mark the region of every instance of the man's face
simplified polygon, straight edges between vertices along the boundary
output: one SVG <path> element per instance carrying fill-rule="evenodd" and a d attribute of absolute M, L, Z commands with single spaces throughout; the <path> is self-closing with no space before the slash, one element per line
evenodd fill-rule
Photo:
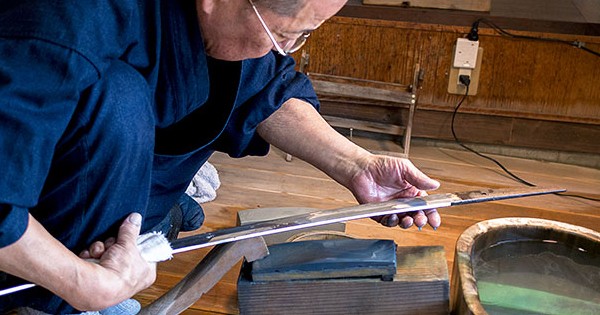
<path fill-rule="evenodd" d="M 274 49 L 274 45 L 249 1 L 245 0 L 234 1 L 237 5 L 226 10 L 217 8 L 204 17 L 199 13 L 200 24 L 205 42 L 207 54 L 215 58 L 225 60 L 239 60 L 262 57 Z M 265 24 L 276 42 L 282 47 L 288 47 L 306 32 L 313 31 L 342 8 L 347 0 L 306 0 L 305 6 L 293 17 L 279 15 L 257 4 L 257 9 Z"/>

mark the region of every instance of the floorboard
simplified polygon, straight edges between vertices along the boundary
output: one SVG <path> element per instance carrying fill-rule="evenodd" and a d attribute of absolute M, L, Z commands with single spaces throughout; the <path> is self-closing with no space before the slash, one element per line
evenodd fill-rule
<path fill-rule="evenodd" d="M 252 157 L 233 159 L 224 154 L 216 153 L 209 161 L 217 168 L 222 184 L 214 201 L 203 204 L 207 219 L 205 224 L 199 231 L 182 233 L 182 236 L 235 226 L 237 211 L 261 207 L 307 207 L 321 209 L 332 209 L 356 204 L 352 194 L 313 167 L 295 157 L 291 162 L 285 162 L 285 154 L 273 148 L 267 157 Z M 445 249 L 450 275 L 453 267 L 454 247 L 457 239 L 466 228 L 480 221 L 503 217 L 531 217 L 555 220 L 578 225 L 596 230 L 600 229 L 600 202 L 548 195 L 439 209 L 442 219 L 442 226 L 436 231 L 427 227 L 420 231 L 415 228 L 404 230 L 397 228 L 385 228 L 368 219 L 354 221 L 347 223 L 347 233 L 362 238 L 392 239 L 400 246 L 421 246 L 442 245 Z M 430 176 L 442 182 L 438 193 L 462 191 L 488 187 L 493 188 L 522 186 L 504 173 L 493 163 L 468 152 L 427 146 L 412 146 L 410 155 L 413 163 Z M 544 186 L 564 187 L 572 194 L 580 194 L 594 198 L 600 198 L 600 170 L 576 166 L 500 156 L 493 156 L 514 173 L 528 181 Z M 183 314 L 238 314 L 236 290 L 236 285 L 239 269 L 239 263 L 211 290 Z M 154 285 L 136 296 L 144 305 L 155 299 L 175 284 L 205 256 L 209 249 L 202 249 L 197 251 L 179 254 L 171 261 L 159 264 L 158 279 Z M 361 139 L 354 139 L 359 145 L 374 150 L 401 150 L 395 143 Z"/>

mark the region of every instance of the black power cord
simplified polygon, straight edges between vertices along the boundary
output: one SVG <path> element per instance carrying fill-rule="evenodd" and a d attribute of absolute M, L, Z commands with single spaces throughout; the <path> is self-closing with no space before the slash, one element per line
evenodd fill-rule
<path fill-rule="evenodd" d="M 519 35 L 511 33 L 503 29 L 493 22 L 484 18 L 480 18 L 473 23 L 471 30 L 467 36 L 468 39 L 476 41 L 479 37 L 478 34 L 479 24 L 483 23 L 489 26 L 502 36 L 510 38 L 519 39 L 533 40 L 538 41 L 553 42 L 557 43 L 566 44 L 573 47 L 581 49 L 586 52 L 590 53 L 600 58 L 600 52 L 595 51 L 591 49 L 587 48 L 585 43 L 580 41 L 569 41 L 560 39 L 529 36 L 523 35 Z"/>
<path fill-rule="evenodd" d="M 459 75 L 459 82 L 464 85 L 466 89 L 465 93 L 455 108 L 452 115 L 451 122 L 451 131 L 455 142 L 463 148 L 481 157 L 491 161 L 501 168 L 501 169 L 515 180 L 527 186 L 535 187 L 536 185 L 523 179 L 509 171 L 508 169 L 497 160 L 493 158 L 483 154 L 467 146 L 460 141 L 457 136 L 454 127 L 456 115 L 459 109 L 466 99 L 469 93 L 470 79 L 469 75 Z M 572 197 L 579 198 L 587 200 L 600 202 L 600 199 L 580 195 L 561 193 L 553 193 L 556 195 L 566 197 Z"/>

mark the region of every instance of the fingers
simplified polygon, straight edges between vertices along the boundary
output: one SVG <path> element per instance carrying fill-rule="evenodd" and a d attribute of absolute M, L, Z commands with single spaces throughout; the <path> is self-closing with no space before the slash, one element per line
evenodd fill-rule
<path fill-rule="evenodd" d="M 115 238 L 111 237 L 104 242 L 100 242 L 98 241 L 93 243 L 88 249 L 81 252 L 79 256 L 80 258 L 87 259 L 99 259 L 104 253 L 109 248 L 113 245 L 114 245 L 116 241 Z"/>
<path fill-rule="evenodd" d="M 122 224 L 119 229 L 119 240 L 123 246 L 125 244 L 135 245 L 140 232 L 141 222 L 141 215 L 137 213 L 132 213 Z M 117 239 L 111 237 L 103 242 L 98 241 L 91 244 L 87 250 L 83 250 L 79 255 L 80 258 L 87 259 L 100 259 L 110 247 L 117 243 Z"/>
<path fill-rule="evenodd" d="M 377 222 L 387 227 L 393 227 L 398 226 L 404 229 L 408 229 L 414 225 L 420 230 L 426 225 L 429 224 L 435 231 L 441 224 L 441 218 L 439 214 L 434 208 L 430 210 L 423 211 L 421 210 L 417 211 L 407 214 L 393 214 L 381 216 L 373 217 L 372 219 Z"/>
<path fill-rule="evenodd" d="M 389 227 L 393 227 L 398 225 L 400 220 L 399 219 L 398 215 L 394 214 L 392 214 L 384 217 L 384 219 L 382 222 L 382 224 Z"/>
<path fill-rule="evenodd" d="M 97 241 L 92 244 L 89 249 L 89 253 L 91 258 L 95 258 L 96 259 L 100 258 L 105 251 L 106 249 L 103 242 L 101 242 Z"/>
<path fill-rule="evenodd" d="M 426 210 L 425 214 L 427 217 L 427 221 L 431 227 L 435 230 L 437 230 L 441 224 L 441 218 L 439 214 L 436 209 Z"/>
<path fill-rule="evenodd" d="M 413 219 L 414 223 L 418 228 L 420 230 L 427 224 L 428 220 L 427 216 L 425 215 L 424 211 L 420 210 L 421 211 L 417 211 L 413 216 Z"/>

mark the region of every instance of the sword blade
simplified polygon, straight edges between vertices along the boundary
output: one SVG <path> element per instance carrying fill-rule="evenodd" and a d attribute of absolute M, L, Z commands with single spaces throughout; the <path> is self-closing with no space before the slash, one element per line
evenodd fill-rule
<path fill-rule="evenodd" d="M 340 222 L 385 215 L 402 213 L 433 209 L 465 204 L 531 196 L 560 192 L 565 190 L 558 188 L 534 188 L 486 189 L 455 193 L 437 194 L 420 197 L 395 199 L 390 201 L 366 204 L 330 210 L 322 210 L 273 220 L 254 223 L 191 236 L 174 240 L 171 244 L 174 254 L 220 244 L 254 237 L 263 236 L 294 230 Z"/>
<path fill-rule="evenodd" d="M 329 210 L 321 210 L 308 213 L 269 221 L 265 221 L 236 227 L 223 229 L 212 232 L 195 235 L 174 240 L 171 244 L 174 254 L 180 253 L 197 249 L 240 240 L 294 230 L 340 222 L 391 214 L 395 214 L 475 203 L 556 193 L 565 191 L 565 189 L 557 188 L 546 188 L 534 187 L 532 188 L 488 189 L 454 193 L 438 194 L 412 198 L 402 198 L 384 202 L 366 204 Z M 14 287 L 0 290 L 0 296 L 24 290 L 36 286 L 27 283 Z"/>

